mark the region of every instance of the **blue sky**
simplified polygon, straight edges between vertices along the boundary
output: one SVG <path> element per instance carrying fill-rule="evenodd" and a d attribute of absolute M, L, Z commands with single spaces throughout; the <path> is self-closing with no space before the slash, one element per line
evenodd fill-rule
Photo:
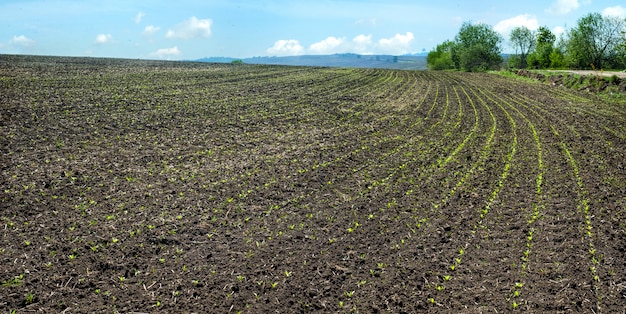
<path fill-rule="evenodd" d="M 0 53 L 186 60 L 212 56 L 244 57 L 342 53 L 347 52 L 366 54 L 401 54 L 428 51 L 447 39 L 453 39 L 464 21 L 480 22 L 490 24 L 506 38 L 513 27 L 523 24 L 532 29 L 545 25 L 557 34 L 574 26 L 579 18 L 591 12 L 626 17 L 626 4 L 621 0 L 524 0 L 520 1 L 482 0 L 473 1 L 393 0 L 388 1 L 352 0 L 231 0 L 146 0 L 0 0 Z M 512 51 L 505 42 L 504 51 Z"/>

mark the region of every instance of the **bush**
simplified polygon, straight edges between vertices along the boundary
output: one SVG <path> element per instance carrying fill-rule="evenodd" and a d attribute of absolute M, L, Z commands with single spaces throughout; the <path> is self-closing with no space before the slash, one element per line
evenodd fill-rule
<path fill-rule="evenodd" d="M 609 84 L 614 85 L 619 85 L 621 82 L 622 80 L 616 75 L 614 74 L 608 78 L 608 80 Z"/>
<path fill-rule="evenodd" d="M 523 68 L 523 65 L 521 61 L 521 57 L 518 55 L 512 55 L 508 58 L 507 63 L 507 67 L 510 68 Z"/>

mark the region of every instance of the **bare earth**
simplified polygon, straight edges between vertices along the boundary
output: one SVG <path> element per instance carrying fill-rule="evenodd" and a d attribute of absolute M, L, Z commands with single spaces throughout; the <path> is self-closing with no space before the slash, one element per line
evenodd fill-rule
<path fill-rule="evenodd" d="M 626 109 L 587 92 L 524 81 L 487 73 L 280 66 L 89 58 L 0 55 L 0 313 L 356 313 L 623 313 L 626 308 Z"/>

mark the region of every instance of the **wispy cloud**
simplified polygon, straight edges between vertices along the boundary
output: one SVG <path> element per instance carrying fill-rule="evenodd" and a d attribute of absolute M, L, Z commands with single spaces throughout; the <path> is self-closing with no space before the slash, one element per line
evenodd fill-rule
<path fill-rule="evenodd" d="M 370 18 L 366 19 L 360 19 L 356 21 L 355 20 L 355 24 L 359 26 L 376 27 L 377 25 L 377 19 L 375 18 Z"/>
<path fill-rule="evenodd" d="M 520 26 L 524 26 L 531 30 L 535 30 L 539 28 L 539 23 L 536 17 L 528 14 L 523 14 L 499 22 L 494 26 L 494 30 L 502 35 L 506 38 L 509 36 L 511 31 L 515 28 Z"/>
<path fill-rule="evenodd" d="M 546 12 L 557 15 L 564 15 L 572 11 L 577 9 L 580 5 L 578 1 L 579 0 L 556 0 L 546 11 Z"/>
<path fill-rule="evenodd" d="M 96 36 L 95 43 L 100 44 L 105 44 L 109 43 L 113 41 L 113 38 L 111 34 L 99 34 Z"/>
<path fill-rule="evenodd" d="M 172 39 L 191 39 L 196 38 L 207 37 L 211 36 L 212 19 L 199 19 L 192 15 L 192 17 L 184 21 L 177 25 L 173 28 L 167 31 L 166 37 Z"/>
<path fill-rule="evenodd" d="M 274 56 L 283 56 L 300 55 L 304 53 L 304 47 L 301 46 L 298 40 L 290 39 L 288 40 L 279 40 L 274 43 L 273 47 L 267 49 L 267 54 Z"/>
<path fill-rule="evenodd" d="M 149 25 L 145 27 L 143 33 L 145 35 L 152 35 L 159 31 L 160 29 L 161 28 L 153 25 Z"/>
<path fill-rule="evenodd" d="M 138 12 L 134 19 L 134 22 L 137 24 L 141 23 L 142 20 L 145 15 L 143 12 Z"/>
<path fill-rule="evenodd" d="M 177 46 L 173 46 L 175 47 L 167 48 L 162 48 L 150 54 L 150 56 L 155 57 L 161 59 L 169 59 L 172 57 L 180 55 L 181 53 Z"/>
<path fill-rule="evenodd" d="M 20 36 L 13 36 L 13 37 L 9 42 L 10 45 L 12 45 L 26 48 L 34 46 L 36 43 L 35 41 L 23 35 L 18 35 Z"/>

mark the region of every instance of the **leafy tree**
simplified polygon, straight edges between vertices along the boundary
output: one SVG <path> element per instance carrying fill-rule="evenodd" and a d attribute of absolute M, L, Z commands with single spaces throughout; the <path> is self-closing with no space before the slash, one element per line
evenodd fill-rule
<path fill-rule="evenodd" d="M 566 48 L 566 43 L 562 35 L 557 42 L 553 46 L 552 52 L 549 54 L 550 66 L 552 68 L 566 68 L 568 64 L 566 58 L 565 54 Z"/>
<path fill-rule="evenodd" d="M 451 57 L 451 52 L 454 42 L 448 40 L 438 45 L 435 49 L 430 51 L 427 56 L 427 60 L 428 68 L 432 70 L 439 70 L 454 69 L 454 64 Z"/>
<path fill-rule="evenodd" d="M 565 57 L 563 51 L 559 48 L 554 48 L 550 54 L 549 56 L 550 64 L 550 68 L 562 68 L 566 67 L 567 63 L 566 64 Z"/>
<path fill-rule="evenodd" d="M 618 60 L 620 53 L 620 46 L 624 44 L 623 32 L 626 26 L 626 19 L 614 17 L 603 16 L 599 13 L 591 13 L 578 20 L 577 26 L 569 31 L 567 35 L 567 53 L 572 67 L 579 68 L 586 68 L 593 67 L 598 69 L 607 68 L 613 68 L 618 66 Z"/>
<path fill-rule="evenodd" d="M 537 45 L 547 44 L 552 45 L 555 43 L 556 39 L 556 35 L 553 34 L 547 27 L 543 26 L 541 27 L 540 27 L 537 33 Z"/>
<path fill-rule="evenodd" d="M 547 68 L 551 66 L 551 61 L 550 56 L 552 53 L 554 48 L 554 44 L 556 40 L 556 37 L 547 27 L 543 26 L 538 29 L 536 35 L 535 50 L 527 56 L 527 66 L 534 68 Z"/>
<path fill-rule="evenodd" d="M 520 26 L 512 29 L 510 36 L 510 40 L 516 52 L 517 58 L 511 58 L 512 62 L 512 66 L 522 68 L 526 68 L 526 63 L 528 54 L 534 49 L 536 43 L 535 35 L 531 30 L 524 26 Z"/>
<path fill-rule="evenodd" d="M 622 33 L 622 42 L 618 51 L 618 61 L 620 65 L 621 65 L 623 69 L 626 69 L 626 31 L 625 29 Z"/>
<path fill-rule="evenodd" d="M 466 71 L 484 71 L 496 68 L 501 64 L 502 60 L 500 46 L 503 40 L 501 36 L 493 30 L 491 26 L 482 23 L 476 24 L 472 24 L 469 22 L 464 22 L 455 38 L 455 43 L 451 48 L 451 56 L 456 68 Z"/>

